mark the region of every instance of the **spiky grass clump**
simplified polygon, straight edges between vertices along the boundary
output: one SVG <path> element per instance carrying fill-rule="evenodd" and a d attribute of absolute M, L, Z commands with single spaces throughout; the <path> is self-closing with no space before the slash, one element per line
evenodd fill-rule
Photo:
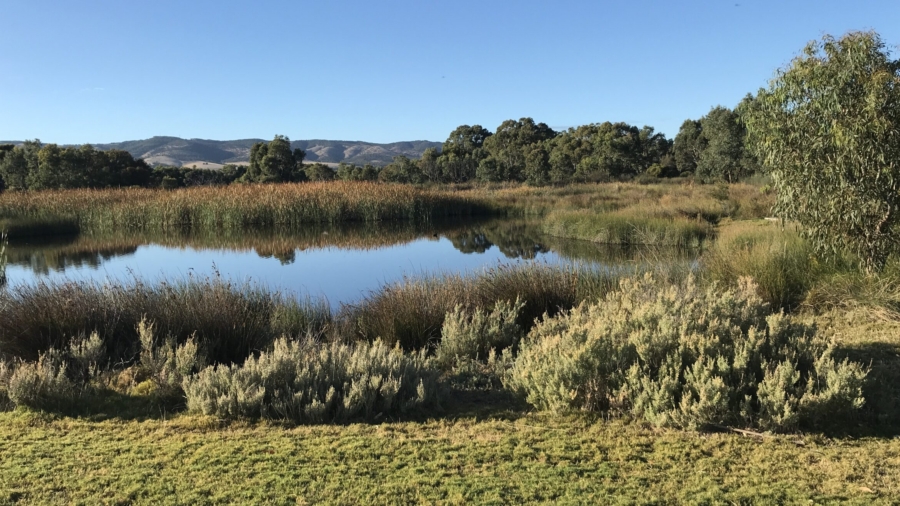
<path fill-rule="evenodd" d="M 699 247 L 712 233 L 712 227 L 707 223 L 694 219 L 648 216 L 630 209 L 608 213 L 598 213 L 590 211 L 571 211 L 550 213 L 544 225 L 544 232 L 553 236 L 585 240 L 603 244 L 668 246 L 683 247 Z"/>
<path fill-rule="evenodd" d="M 561 310 L 570 308 L 586 298 L 598 297 L 616 286 L 619 277 L 636 269 L 625 269 L 621 271 L 601 270 L 579 267 L 560 267 L 537 263 L 514 265 L 502 265 L 473 276 L 447 275 L 405 279 L 375 291 L 357 304 L 345 306 L 337 319 L 346 327 L 341 331 L 345 335 L 354 335 L 366 340 L 383 339 L 391 345 L 398 343 L 406 350 L 437 346 L 446 315 L 458 306 L 464 311 L 471 311 L 477 308 L 491 308 L 501 301 L 511 302 L 519 300 L 522 306 L 516 322 L 525 332 L 531 328 L 536 318 L 546 313 L 555 314 Z M 670 274 L 677 276 L 675 269 Z"/>

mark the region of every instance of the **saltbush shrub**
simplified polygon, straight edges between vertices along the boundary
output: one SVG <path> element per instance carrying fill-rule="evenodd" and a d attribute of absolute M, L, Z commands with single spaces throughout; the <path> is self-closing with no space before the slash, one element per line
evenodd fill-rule
<path fill-rule="evenodd" d="M 105 359 L 105 354 L 102 341 L 96 333 L 92 333 L 89 337 L 71 340 L 69 347 L 66 351 L 52 348 L 39 356 L 37 361 L 31 362 L 21 361 L 0 361 L 0 410 L 13 408 L 20 405 L 36 409 L 56 411 L 69 409 L 75 406 L 77 401 L 101 372 Z"/>
<path fill-rule="evenodd" d="M 379 340 L 350 345 L 337 342 L 321 343 L 311 338 L 296 340 L 281 338 L 275 342 L 272 350 L 248 359 L 241 365 L 221 365 L 208 367 L 184 380 L 188 410 L 228 418 L 262 418 L 281 419 L 304 423 L 334 422 L 360 418 L 371 420 L 405 411 L 438 400 L 437 372 L 425 352 L 404 353 L 399 346 L 391 348 Z"/>
<path fill-rule="evenodd" d="M 733 289 L 722 290 L 714 284 L 702 289 L 691 276 L 681 284 L 665 284 L 650 275 L 622 280 L 618 289 L 592 304 L 584 303 L 566 313 L 540 321 L 520 344 L 519 355 L 505 379 L 507 386 L 525 396 L 526 400 L 541 409 L 560 411 L 575 409 L 630 414 L 658 425 L 697 429 L 709 425 L 735 425 L 774 430 L 790 430 L 850 414 L 863 405 L 862 387 L 867 371 L 857 363 L 835 361 L 830 344 L 810 326 L 795 322 L 791 317 L 772 312 L 759 296 L 755 283 L 743 277 Z"/>
<path fill-rule="evenodd" d="M 451 369 L 462 361 L 475 360 L 486 360 L 491 351 L 501 351 L 515 345 L 521 336 L 521 329 L 517 322 L 518 315 L 525 303 L 517 298 L 515 302 L 499 300 L 490 311 L 480 307 L 468 312 L 460 304 L 446 314 L 441 332 L 441 340 L 435 351 L 435 359 L 442 368 Z"/>
<path fill-rule="evenodd" d="M 142 393 L 149 393 L 158 398 L 171 400 L 183 398 L 184 393 L 181 387 L 184 379 L 201 368 L 205 365 L 196 338 L 192 336 L 182 344 L 177 344 L 171 336 L 164 340 L 158 339 L 156 333 L 154 324 L 142 318 L 137 327 L 141 348 L 139 367 L 141 375 L 149 378 L 151 388 L 149 392 L 143 389 Z"/>

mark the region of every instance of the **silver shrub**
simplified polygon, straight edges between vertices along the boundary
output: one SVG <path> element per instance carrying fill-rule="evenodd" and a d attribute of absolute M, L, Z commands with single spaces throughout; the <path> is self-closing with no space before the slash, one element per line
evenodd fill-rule
<path fill-rule="evenodd" d="M 321 343 L 311 338 L 292 340 L 281 338 L 276 341 L 272 350 L 250 358 L 241 365 L 221 365 L 208 367 L 183 381 L 189 411 L 230 418 L 272 418 L 307 423 L 329 422 L 360 418 L 369 420 L 401 412 L 438 400 L 437 374 L 425 352 L 404 353 L 399 346 L 392 348 L 380 341 L 350 345 L 336 342 Z"/>
<path fill-rule="evenodd" d="M 519 354 L 505 381 L 507 386 L 525 396 L 528 402 L 540 408 L 555 411 L 575 409 L 628 413 L 661 426 L 696 428 L 709 424 L 731 424 L 787 431 L 805 423 L 816 423 L 827 412 L 835 416 L 849 413 L 863 405 L 862 387 L 867 371 L 856 363 L 834 361 L 829 343 L 818 335 L 814 327 L 798 323 L 788 316 L 768 310 L 750 279 L 742 279 L 736 289 L 722 290 L 714 285 L 702 289 L 692 277 L 678 285 L 670 285 L 648 275 L 622 281 L 619 288 L 594 304 L 584 304 L 554 318 L 543 318 L 520 344 Z"/>
<path fill-rule="evenodd" d="M 182 384 L 186 377 L 204 366 L 204 360 L 200 352 L 197 339 L 193 336 L 184 343 L 178 346 L 172 338 L 161 340 L 157 338 L 154 324 L 143 318 L 138 324 L 137 329 L 141 345 L 140 366 L 153 382 L 155 389 L 154 394 L 159 397 L 179 397 L 183 395 Z"/>
<path fill-rule="evenodd" d="M 12 404 L 18 406 L 25 406 L 35 409 L 57 410 L 69 407 L 74 403 L 80 392 L 80 387 L 67 376 L 67 363 L 64 354 L 52 349 L 40 356 L 37 362 L 21 362 L 15 365 L 8 377 L 7 390 L 8 397 Z"/>
<path fill-rule="evenodd" d="M 446 314 L 441 333 L 441 340 L 435 351 L 435 359 L 442 368 L 448 369 L 470 360 L 486 360 L 491 351 L 499 352 L 515 345 L 520 339 L 522 331 L 516 320 L 524 304 L 518 297 L 515 302 L 505 301 L 498 301 L 491 311 L 478 307 L 473 311 L 466 311 L 461 305 L 457 305 L 454 309 Z"/>

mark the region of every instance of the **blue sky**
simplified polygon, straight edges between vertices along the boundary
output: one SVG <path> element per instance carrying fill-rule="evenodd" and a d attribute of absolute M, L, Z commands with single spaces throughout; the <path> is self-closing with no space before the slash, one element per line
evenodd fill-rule
<path fill-rule="evenodd" d="M 700 117 L 715 105 L 734 106 L 745 94 L 761 87 L 810 40 L 854 30 L 875 29 L 894 50 L 900 42 L 900 4 L 896 0 L 874 1 L 715 0 L 695 1 L 466 1 L 324 1 L 132 0 L 86 1 L 3 0 L 0 34 L 0 139 L 71 143 L 123 141 L 161 135 L 215 139 L 270 138 L 279 133 L 294 139 L 332 139 L 383 142 L 423 139 L 441 141 L 459 124 L 479 124 L 493 130 L 505 119 L 530 116 L 557 129 L 606 120 L 653 126 L 673 138 L 683 119 Z"/>

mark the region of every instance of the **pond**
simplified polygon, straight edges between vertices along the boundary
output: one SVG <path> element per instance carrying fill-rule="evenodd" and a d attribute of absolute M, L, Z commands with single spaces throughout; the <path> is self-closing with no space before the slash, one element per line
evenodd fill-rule
<path fill-rule="evenodd" d="M 519 220 L 471 220 L 423 224 L 406 223 L 355 223 L 339 225 L 312 225 L 301 229 L 230 233 L 225 232 L 194 234 L 188 232 L 142 235 L 127 234 L 98 236 L 84 235 L 47 239 L 10 241 L 7 251 L 8 258 L 7 277 L 10 285 L 40 281 L 91 280 L 95 281 L 168 280 L 219 275 L 235 280 L 250 280 L 278 290 L 328 299 L 332 306 L 356 301 L 384 284 L 419 275 L 442 273 L 475 273 L 497 265 L 536 262 L 564 265 L 577 264 L 605 268 L 638 262 L 692 262 L 696 253 L 688 251 L 653 251 L 619 248 L 582 241 L 563 240 L 542 234 L 538 223 Z"/>

